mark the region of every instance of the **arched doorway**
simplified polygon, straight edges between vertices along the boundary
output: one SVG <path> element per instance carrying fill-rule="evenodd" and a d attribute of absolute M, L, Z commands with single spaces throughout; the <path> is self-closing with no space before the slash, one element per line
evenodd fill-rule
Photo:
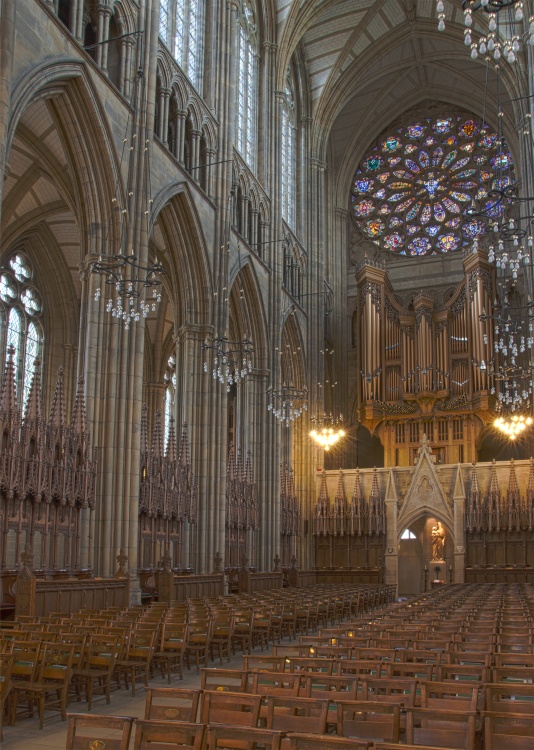
<path fill-rule="evenodd" d="M 398 596 L 414 595 L 430 589 L 435 578 L 447 584 L 452 576 L 454 542 L 450 532 L 447 528 L 443 556 L 446 563 L 436 567 L 432 565 L 433 551 L 432 528 L 437 524 L 437 519 L 433 516 L 422 516 L 410 522 L 408 526 L 402 529 L 399 539 L 398 548 Z"/>
<path fill-rule="evenodd" d="M 422 592 L 424 584 L 423 575 L 423 546 L 421 542 L 421 535 L 420 522 L 415 522 L 402 531 L 399 542 L 398 575 L 398 592 L 399 596 L 414 595 Z"/>

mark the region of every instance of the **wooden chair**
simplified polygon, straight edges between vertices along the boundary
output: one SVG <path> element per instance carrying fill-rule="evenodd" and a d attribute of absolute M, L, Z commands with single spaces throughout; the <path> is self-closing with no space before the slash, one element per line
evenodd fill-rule
<path fill-rule="evenodd" d="M 361 676 L 365 675 L 369 676 L 380 677 L 382 672 L 386 670 L 387 663 L 383 664 L 380 660 L 349 659 L 345 660 L 341 660 L 335 664 L 335 674 L 339 676 L 346 676 L 350 675 Z"/>
<path fill-rule="evenodd" d="M 476 718 L 476 712 L 460 711 L 454 711 L 432 708 L 414 708 L 407 710 L 406 735 L 407 743 L 415 745 L 431 745 L 439 747 L 456 748 L 463 750 L 474 750 L 475 746 Z"/>
<path fill-rule="evenodd" d="M 234 615 L 230 612 L 221 612 L 214 615 L 212 630 L 212 635 L 210 641 L 210 651 L 212 662 L 214 659 L 214 649 L 217 649 L 220 664 L 222 665 L 224 656 L 230 663 L 231 641 L 234 629 Z"/>
<path fill-rule="evenodd" d="M 134 745 L 134 750 L 158 750 L 158 746 L 162 750 L 202 750 L 205 728 L 202 724 L 182 722 L 168 722 L 141 720 L 137 720 Z"/>
<path fill-rule="evenodd" d="M 0 743 L 3 738 L 2 731 L 4 712 L 7 699 L 12 689 L 11 676 L 14 660 L 13 653 L 9 654 L 0 654 Z"/>
<path fill-rule="evenodd" d="M 154 658 L 155 664 L 160 666 L 163 678 L 167 674 L 168 683 L 171 683 L 172 672 L 177 671 L 181 679 L 183 679 L 183 666 L 184 654 L 188 636 L 188 625 L 185 623 L 166 623 L 163 625 L 159 652 L 155 651 Z"/>
<path fill-rule="evenodd" d="M 243 655 L 243 669 L 247 671 L 257 670 L 281 672 L 289 671 L 288 667 L 290 663 L 290 657 L 274 656 L 265 656 Z"/>
<path fill-rule="evenodd" d="M 382 702 L 368 701 L 337 701 L 337 735 L 344 737 L 350 737 L 365 740 L 398 742 L 400 730 L 400 706 Z"/>
<path fill-rule="evenodd" d="M 189 628 L 188 637 L 185 650 L 185 657 L 189 668 L 189 657 L 193 656 L 195 661 L 196 671 L 198 675 L 201 666 L 207 666 L 210 643 L 212 635 L 213 621 L 211 618 L 193 618 L 189 624 Z"/>
<path fill-rule="evenodd" d="M 219 668 L 201 668 L 201 682 L 200 686 L 202 690 L 209 690 L 223 692 L 235 692 L 242 693 L 247 692 L 248 677 L 249 673 L 245 670 L 239 670 Z"/>
<path fill-rule="evenodd" d="M 287 671 L 292 672 L 313 672 L 332 675 L 335 663 L 335 659 L 308 657 L 288 657 Z"/>
<path fill-rule="evenodd" d="M 319 674 L 304 674 L 300 679 L 301 683 L 300 696 L 331 701 L 344 700 L 356 700 L 358 688 L 359 680 L 358 676 L 349 675 L 341 676 L 330 676 Z"/>
<path fill-rule="evenodd" d="M 486 684 L 486 710 L 490 712 L 505 713 L 524 714 L 534 716 L 534 685 L 530 684 L 501 682 L 496 684 Z"/>
<path fill-rule="evenodd" d="M 330 735 L 321 735 L 298 733 L 288 733 L 284 744 L 289 744 L 289 750 L 366 750 L 373 747 L 373 744 L 366 741 Z M 398 745 L 396 750 L 399 750 Z"/>
<path fill-rule="evenodd" d="M 436 680 L 440 682 L 451 681 L 455 682 L 460 680 L 470 682 L 484 683 L 489 681 L 489 669 L 480 665 L 446 664 L 439 664 L 435 669 L 435 674 Z"/>
<path fill-rule="evenodd" d="M 200 697 L 200 691 L 195 689 L 177 688 L 148 688 L 146 692 L 145 712 L 144 719 L 149 720 L 196 722 Z"/>
<path fill-rule="evenodd" d="M 68 714 L 69 723 L 65 748 L 69 750 L 78 750 L 82 748 L 90 748 L 92 750 L 128 750 L 134 718 L 108 715 L 78 714 Z M 120 737 L 114 736 L 116 732 L 121 732 Z"/>
<path fill-rule="evenodd" d="M 446 682 L 428 681 L 421 682 L 421 708 L 434 708 L 455 711 L 476 712 L 479 708 L 479 686 L 474 684 L 470 681 L 459 680 Z"/>
<path fill-rule="evenodd" d="M 82 666 L 73 668 L 73 685 L 77 689 L 83 688 L 88 705 L 88 709 L 91 710 L 94 691 L 101 691 L 106 699 L 106 704 L 110 703 L 111 678 L 120 650 L 120 644 L 117 637 L 111 637 L 96 634 L 89 637 L 84 660 Z"/>
<path fill-rule="evenodd" d="M 151 664 L 154 653 L 154 647 L 155 633 L 150 634 L 143 632 L 133 632 L 128 643 L 126 658 L 116 660 L 116 670 L 119 676 L 118 680 L 120 685 L 120 677 L 123 673 L 125 682 L 125 688 L 128 689 L 128 679 L 130 677 L 132 696 L 135 696 L 135 689 L 136 681 L 141 678 L 144 680 L 145 688 L 147 688 Z"/>
<path fill-rule="evenodd" d="M 484 750 L 531 750 L 534 746 L 534 717 L 528 717 L 523 714 L 484 712 Z"/>
<path fill-rule="evenodd" d="M 328 701 L 305 698 L 292 698 L 272 696 L 268 698 L 266 716 L 267 728 L 288 732 L 302 732 L 305 728 L 309 734 L 326 734 L 328 712 L 329 706 Z"/>
<path fill-rule="evenodd" d="M 251 653 L 252 643 L 252 613 L 248 611 L 238 611 L 240 610 L 234 612 L 234 627 L 231 640 L 232 648 L 232 652 L 235 656 L 235 648 L 237 644 L 244 655 Z"/>
<path fill-rule="evenodd" d="M 200 722 L 207 724 L 214 723 L 239 726 L 257 727 L 262 697 L 258 695 L 212 691 L 203 691 L 201 699 Z"/>
<path fill-rule="evenodd" d="M 256 671 L 249 674 L 252 679 L 249 693 L 256 695 L 267 696 L 278 696 L 297 697 L 299 692 L 300 682 L 300 674 L 266 672 Z"/>
<path fill-rule="evenodd" d="M 361 700 L 367 700 L 387 703 L 398 705 L 403 709 L 414 706 L 415 704 L 417 681 L 414 679 L 399 679 L 375 678 L 363 677 L 361 681 L 362 688 L 361 693 Z"/>
<path fill-rule="evenodd" d="M 42 730 L 44 723 L 44 710 L 59 710 L 62 720 L 66 720 L 67 695 L 72 672 L 72 665 L 74 646 L 64 644 L 45 644 L 40 657 L 38 673 L 35 681 L 18 681 L 13 684 L 12 722 L 15 722 L 18 698 L 28 701 L 30 714 L 32 709 L 30 704 L 37 703 L 40 727 Z"/>
<path fill-rule="evenodd" d="M 207 727 L 207 740 L 205 743 L 205 750 L 236 750 L 236 748 L 244 750 L 255 750 L 259 747 L 269 750 L 280 750 L 282 739 L 285 736 L 283 732 L 261 728 L 214 726 L 212 725 Z"/>

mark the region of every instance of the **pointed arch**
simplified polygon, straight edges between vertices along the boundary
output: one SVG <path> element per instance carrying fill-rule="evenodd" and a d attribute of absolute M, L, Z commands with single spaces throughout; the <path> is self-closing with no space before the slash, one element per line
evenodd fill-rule
<path fill-rule="evenodd" d="M 77 60 L 61 60 L 43 62 L 20 80 L 12 93 L 12 106 L 6 145 L 6 156 L 7 160 L 22 117 L 29 107 L 44 99 L 51 110 L 61 136 L 62 145 L 72 171 L 70 187 L 73 207 L 79 229 L 82 258 L 88 253 L 107 254 L 110 236 L 103 238 L 101 226 L 112 226 L 113 240 L 118 240 L 119 222 L 112 219 L 112 200 L 118 189 L 124 199 L 117 150 L 102 105 L 84 64 Z"/>
<path fill-rule="evenodd" d="M 246 336 L 252 340 L 254 347 L 254 368 L 259 369 L 266 369 L 269 355 L 268 347 L 267 324 L 265 310 L 259 284 L 254 267 L 249 256 L 239 263 L 235 263 L 230 272 L 230 290 L 229 301 L 230 319 L 229 324 L 231 337 L 236 336 L 238 340 Z"/>
<path fill-rule="evenodd" d="M 167 272 L 164 282 L 173 305 L 176 328 L 186 323 L 208 325 L 210 320 L 211 306 L 211 291 L 213 287 L 206 243 L 201 223 L 188 186 L 183 183 L 174 183 L 156 195 L 153 206 L 152 244 L 155 249 L 155 230 L 156 226 L 161 236 L 162 247 L 157 248 L 158 256 L 163 262 Z"/>

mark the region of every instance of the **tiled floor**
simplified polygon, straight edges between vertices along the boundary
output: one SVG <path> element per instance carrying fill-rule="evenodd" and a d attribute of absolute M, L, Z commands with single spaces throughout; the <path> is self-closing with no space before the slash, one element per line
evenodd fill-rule
<path fill-rule="evenodd" d="M 63 722 L 56 712 L 46 713 L 44 729 L 40 730 L 37 715 L 32 719 L 22 719 L 14 726 L 3 726 L 3 740 L 0 744 L 1 750 L 64 750 L 67 732 L 67 722 Z M 131 697 L 131 691 L 123 689 L 112 692 L 110 705 L 106 704 L 104 697 L 98 696 L 94 699 L 91 713 L 140 717 L 144 716 L 145 692 L 142 683 L 137 683 L 135 697 Z M 184 667 L 184 680 L 174 677 L 171 685 L 175 687 L 200 688 L 200 675 L 196 674 L 194 667 L 189 671 Z M 68 711 L 74 713 L 88 713 L 86 702 L 69 704 Z M 224 662 L 223 667 L 241 669 L 243 657 L 239 654 L 232 658 L 230 663 Z M 149 684 L 155 687 L 168 687 L 167 679 L 162 679 L 159 672 Z M 119 732 L 110 731 L 101 733 L 102 738 L 119 735 Z M 218 661 L 208 666 L 221 666 Z M 134 728 L 130 748 L 133 748 Z"/>

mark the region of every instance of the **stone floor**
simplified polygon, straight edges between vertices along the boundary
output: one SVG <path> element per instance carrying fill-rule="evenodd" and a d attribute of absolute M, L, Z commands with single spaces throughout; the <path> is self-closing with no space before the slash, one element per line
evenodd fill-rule
<path fill-rule="evenodd" d="M 49 711 L 45 716 L 44 728 L 40 731 L 37 715 L 32 718 L 20 719 L 15 726 L 3 726 L 3 740 L 0 744 L 1 750 L 64 750 L 66 745 L 67 723 L 62 721 L 58 713 Z M 107 705 L 103 696 L 97 696 L 93 699 L 92 714 L 103 714 L 135 717 L 140 718 L 144 716 L 145 692 L 142 682 L 136 684 L 136 696 L 132 697 L 131 690 L 116 690 L 111 693 L 111 703 Z M 189 672 L 185 666 L 183 680 L 174 676 L 171 685 L 175 687 L 200 688 L 200 675 L 197 675 L 194 666 Z M 72 713 L 88 713 L 86 702 L 69 703 L 68 711 Z M 222 667 L 240 669 L 242 665 L 242 655 L 238 654 L 231 659 L 230 663 L 224 662 Z M 167 679 L 162 679 L 160 672 L 148 683 L 154 687 L 168 687 Z M 115 731 L 104 731 L 98 736 L 104 738 L 120 735 Z M 130 749 L 134 746 L 135 726 L 130 743 Z M 218 661 L 209 663 L 210 667 L 222 666 Z M 255 651 L 260 652 L 259 648 Z"/>

